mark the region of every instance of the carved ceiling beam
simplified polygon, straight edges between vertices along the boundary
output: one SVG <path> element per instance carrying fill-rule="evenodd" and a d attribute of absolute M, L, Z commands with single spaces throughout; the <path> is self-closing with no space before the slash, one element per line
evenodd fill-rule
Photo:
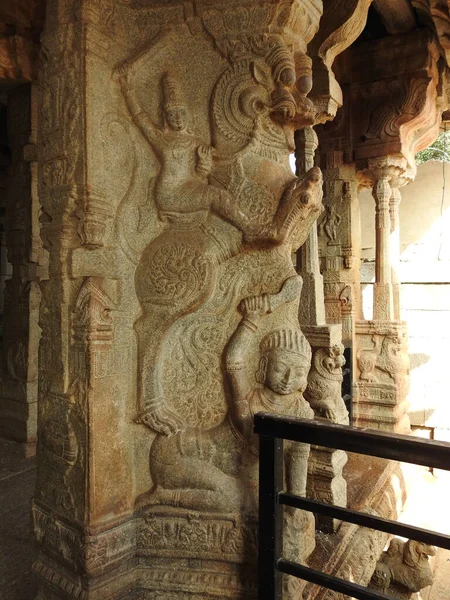
<path fill-rule="evenodd" d="M 372 0 L 351 0 L 344 2 L 337 0 L 324 0 L 324 11 L 320 24 L 319 30 L 308 47 L 308 54 L 313 60 L 313 88 L 309 96 L 313 101 L 318 110 L 316 123 L 322 123 L 334 117 L 338 108 L 343 105 L 342 91 L 336 79 L 332 69 L 335 58 L 351 45 L 361 33 L 366 23 L 368 11 Z"/>
<path fill-rule="evenodd" d="M 388 33 L 391 35 L 413 31 L 417 26 L 414 12 L 409 1 L 407 0 L 374 0 L 374 7 L 378 13 Z"/>
<path fill-rule="evenodd" d="M 436 33 L 444 57 L 450 67 L 450 4 L 449 0 L 411 0 L 411 3 L 417 12 L 420 21 L 432 28 Z"/>
<path fill-rule="evenodd" d="M 405 158 L 409 169 L 415 169 L 414 154 L 433 140 L 438 134 L 441 115 L 446 106 L 446 98 L 443 92 L 442 79 L 443 74 L 438 65 L 440 53 L 431 31 L 424 29 L 410 34 L 389 37 L 359 45 L 351 54 L 351 80 L 350 87 L 351 121 L 350 127 L 354 159 L 359 163 L 379 157 L 397 154 Z"/>

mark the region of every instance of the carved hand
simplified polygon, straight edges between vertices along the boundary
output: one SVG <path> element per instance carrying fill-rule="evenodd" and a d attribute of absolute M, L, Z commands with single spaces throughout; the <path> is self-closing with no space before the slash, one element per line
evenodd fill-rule
<path fill-rule="evenodd" d="M 267 314 L 271 312 L 271 309 L 269 301 L 269 296 L 266 294 L 259 296 L 251 296 L 246 298 L 242 300 L 240 307 L 241 311 L 245 317 L 254 318 L 258 318 Z"/>
<path fill-rule="evenodd" d="M 198 159 L 197 171 L 202 175 L 207 175 L 210 173 L 212 165 L 213 147 L 204 145 L 200 145 L 197 149 Z"/>
<path fill-rule="evenodd" d="M 114 72 L 114 79 L 121 85 L 128 82 L 129 77 L 131 68 L 130 64 L 125 62 L 117 68 Z"/>

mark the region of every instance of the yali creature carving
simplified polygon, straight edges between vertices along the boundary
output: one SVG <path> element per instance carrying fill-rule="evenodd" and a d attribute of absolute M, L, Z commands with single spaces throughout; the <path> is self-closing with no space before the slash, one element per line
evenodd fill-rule
<path fill-rule="evenodd" d="M 162 341 L 172 323 L 205 304 L 211 294 L 215 284 L 217 265 L 237 253 L 236 243 L 217 231 L 211 219 L 213 214 L 240 230 L 244 244 L 261 244 L 280 245 L 305 228 L 304 224 L 318 213 L 322 194 L 320 169 L 313 168 L 301 179 L 291 177 L 269 222 L 261 222 L 246 214 L 229 190 L 242 189 L 242 183 L 245 179 L 240 155 L 231 165 L 231 177 L 227 189 L 210 184 L 208 177 L 216 160 L 221 160 L 212 146 L 202 143 L 191 129 L 188 110 L 177 81 L 167 72 L 162 75 L 160 82 L 164 124 L 158 127 L 140 104 L 131 82 L 133 67 L 131 62 L 120 67 L 116 74 L 132 118 L 155 153 L 160 163 L 160 169 L 155 180 L 155 199 L 160 219 L 168 225 L 159 236 L 148 244 L 141 257 L 135 275 L 136 292 L 143 313 L 135 326 L 138 335 L 140 384 L 139 405 L 140 420 L 155 431 L 164 434 L 175 434 L 180 428 L 179 419 L 166 403 L 156 371 L 156 365 Z"/>

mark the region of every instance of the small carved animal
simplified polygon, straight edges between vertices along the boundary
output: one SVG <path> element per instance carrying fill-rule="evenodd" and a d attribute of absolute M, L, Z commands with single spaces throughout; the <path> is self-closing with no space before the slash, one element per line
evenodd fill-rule
<path fill-rule="evenodd" d="M 382 556 L 376 567 L 370 583 L 371 588 L 392 594 L 402 600 L 409 600 L 412 594 L 432 584 L 433 578 L 428 557 L 435 555 L 436 551 L 434 547 L 411 539 L 406 542 L 393 538 L 387 551 Z"/>
<path fill-rule="evenodd" d="M 381 350 L 383 338 L 376 335 L 372 335 L 373 349 L 361 350 L 357 356 L 357 362 L 360 373 L 360 381 L 376 382 L 377 378 L 374 373 Z"/>

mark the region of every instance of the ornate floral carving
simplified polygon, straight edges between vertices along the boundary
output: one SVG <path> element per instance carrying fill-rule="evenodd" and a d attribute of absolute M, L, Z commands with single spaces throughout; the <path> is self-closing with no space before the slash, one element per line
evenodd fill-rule
<path fill-rule="evenodd" d="M 229 515 L 188 513 L 179 509 L 172 511 L 161 508 L 154 508 L 152 512 L 145 515 L 138 529 L 137 544 L 138 555 L 155 557 L 180 558 L 187 556 L 213 560 L 224 556 L 239 563 L 246 562 L 256 550 L 256 522 L 252 520 L 235 521 Z"/>
<path fill-rule="evenodd" d="M 209 274 L 208 261 L 200 252 L 196 252 L 187 246 L 176 243 L 160 247 L 152 256 L 148 269 L 150 279 L 156 294 L 150 299 L 159 304 L 169 304 L 182 301 L 190 303 Z"/>

